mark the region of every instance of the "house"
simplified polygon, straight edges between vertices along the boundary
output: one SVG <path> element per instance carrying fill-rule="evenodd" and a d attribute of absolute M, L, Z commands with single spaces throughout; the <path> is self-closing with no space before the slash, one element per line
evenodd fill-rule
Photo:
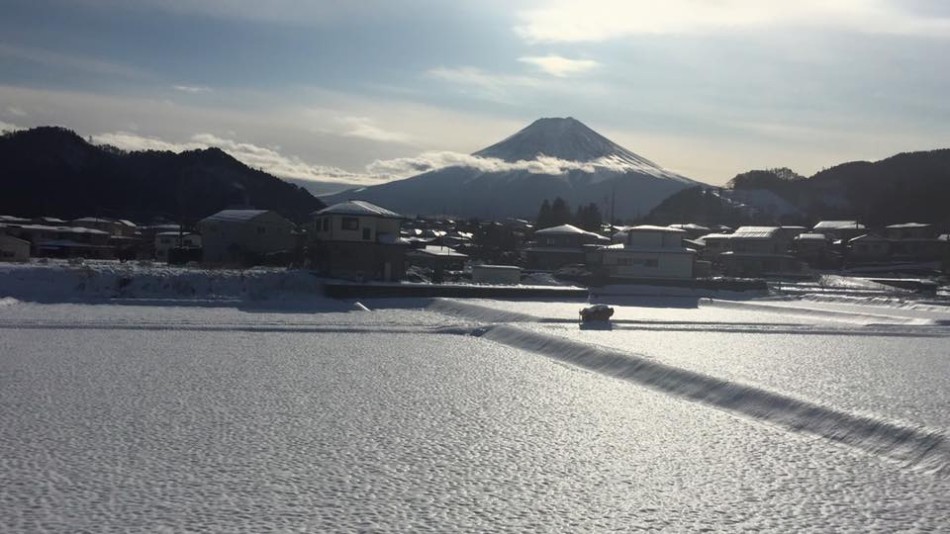
<path fill-rule="evenodd" d="M 569 224 L 566 224 L 534 231 L 535 243 L 524 250 L 528 269 L 549 270 L 555 270 L 563 266 L 573 264 L 585 264 L 588 260 L 588 253 L 610 243 L 610 239 L 593 232 L 586 231 Z"/>
<path fill-rule="evenodd" d="M 791 240 L 788 233 L 784 232 L 781 227 L 763 226 L 743 226 L 736 229 L 729 237 L 732 252 L 744 253 L 784 254 L 788 251 Z"/>
<path fill-rule="evenodd" d="M 404 278 L 408 241 L 400 237 L 400 226 L 405 217 L 399 214 L 369 202 L 356 200 L 339 203 L 315 212 L 311 228 L 313 242 L 312 247 L 315 265 L 320 272 L 329 276 L 388 281 Z"/>
<path fill-rule="evenodd" d="M 817 266 L 824 266 L 826 262 L 830 260 L 831 244 L 825 234 L 815 233 L 802 233 L 792 238 L 792 251 L 795 256 L 812 265 Z"/>
<path fill-rule="evenodd" d="M 447 246 L 428 245 L 423 247 L 409 249 L 406 253 L 407 262 L 411 265 L 415 265 L 435 270 L 452 271 L 462 271 L 465 263 L 468 258 L 466 254 L 461 253 Z"/>
<path fill-rule="evenodd" d="M 197 224 L 203 248 L 203 262 L 214 264 L 226 264 L 249 265 L 261 263 L 267 255 L 293 250 L 296 243 L 294 223 L 273 211 L 249 209 L 230 209 L 221 211 L 201 220 Z"/>
<path fill-rule="evenodd" d="M 891 240 L 891 252 L 894 260 L 915 261 L 930 261 L 942 258 L 944 247 L 938 238 L 936 228 L 929 224 L 914 222 L 890 225 L 885 228 L 885 237 Z"/>
<path fill-rule="evenodd" d="M 684 230 L 686 233 L 686 239 L 694 240 L 711 232 L 710 228 L 705 226 L 693 223 L 678 223 L 676 224 L 670 224 L 669 227 Z"/>
<path fill-rule="evenodd" d="M 169 251 L 176 248 L 191 249 L 198 249 L 202 247 L 201 239 L 200 235 L 192 232 L 170 231 L 163 231 L 155 234 L 154 240 L 155 259 L 162 261 L 168 261 L 169 257 Z"/>
<path fill-rule="evenodd" d="M 115 248 L 109 244 L 109 233 L 100 230 L 82 227 L 56 226 L 33 224 L 18 224 L 0 223 L 0 232 L 28 241 L 31 247 L 31 255 L 41 257 L 57 257 L 66 258 L 77 257 L 101 259 L 113 259 L 115 254 Z"/>
<path fill-rule="evenodd" d="M 29 260 L 30 256 L 30 242 L 19 238 L 3 234 L 0 234 L 0 261 L 9 262 L 24 262 Z"/>
<path fill-rule="evenodd" d="M 849 257 L 850 261 L 880 261 L 888 258 L 891 252 L 891 242 L 886 238 L 876 234 L 870 233 L 848 239 Z"/>
<path fill-rule="evenodd" d="M 885 227 L 884 233 L 884 237 L 894 240 L 907 239 L 933 239 L 937 238 L 937 233 L 935 228 L 931 224 L 910 222 L 910 223 L 893 224 Z"/>
<path fill-rule="evenodd" d="M 711 233 L 697 238 L 696 241 L 702 246 L 700 254 L 703 259 L 712 261 L 716 261 L 722 253 L 731 250 L 731 233 Z"/>
<path fill-rule="evenodd" d="M 826 221 L 821 221 L 813 227 L 812 232 L 825 234 L 830 240 L 834 241 L 843 240 L 844 242 L 860 235 L 867 233 L 865 226 L 854 220 L 828 220 Z"/>
<path fill-rule="evenodd" d="M 736 229 L 730 236 L 730 250 L 720 254 L 719 259 L 723 273 L 729 276 L 750 277 L 796 275 L 803 272 L 804 265 L 800 260 L 788 254 L 791 243 L 790 237 L 794 232 L 783 231 L 782 227 L 764 226 L 743 226 Z"/>
<path fill-rule="evenodd" d="M 608 277 L 617 278 L 690 279 L 694 277 L 694 270 L 696 251 L 685 247 L 682 242 L 687 234 L 684 229 L 658 226 L 643 225 L 626 228 L 614 236 L 616 243 L 601 249 L 600 264 L 603 273 Z"/>
<path fill-rule="evenodd" d="M 108 233 L 110 236 L 130 238 L 135 237 L 138 230 L 137 226 L 130 221 L 124 219 L 118 220 L 109 218 L 91 217 L 84 217 L 72 220 L 70 226 L 89 228 L 100 230 Z"/>

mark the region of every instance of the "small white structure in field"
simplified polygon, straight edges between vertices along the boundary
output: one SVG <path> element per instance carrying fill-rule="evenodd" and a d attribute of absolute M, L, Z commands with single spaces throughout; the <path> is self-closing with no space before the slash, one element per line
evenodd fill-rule
<path fill-rule="evenodd" d="M 505 285 L 516 285 L 520 283 L 521 279 L 521 269 L 516 266 L 488 265 L 476 265 L 472 267 L 472 281 L 475 283 Z"/>
<path fill-rule="evenodd" d="M 221 211 L 202 220 L 197 223 L 203 246 L 203 258 L 205 262 L 219 264 L 234 263 L 238 264 L 253 263 L 252 257 L 269 253 L 292 250 L 295 244 L 294 224 L 274 211 L 247 209 L 233 209 Z"/>
<path fill-rule="evenodd" d="M 30 243 L 31 242 L 8 235 L 0 234 L 0 261 L 24 262 L 29 260 L 30 256 Z"/>

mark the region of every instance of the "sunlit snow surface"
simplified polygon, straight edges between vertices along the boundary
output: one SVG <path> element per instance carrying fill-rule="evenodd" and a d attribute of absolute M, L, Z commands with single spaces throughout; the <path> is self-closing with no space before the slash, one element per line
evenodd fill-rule
<path fill-rule="evenodd" d="M 612 330 L 580 329 L 575 321 L 581 302 L 435 301 L 363 301 L 372 311 L 350 311 L 352 304 L 273 303 L 165 305 L 107 304 L 33 304 L 10 299 L 0 301 L 0 532 L 154 532 L 385 531 L 408 532 L 711 530 L 894 532 L 903 529 L 940 531 L 950 525 L 950 476 L 941 469 L 950 422 L 950 316 L 940 306 L 879 306 L 797 300 L 728 301 L 646 298 L 617 303 Z M 934 439 L 920 462 L 882 446 L 837 440 L 820 425 L 794 428 L 809 416 L 831 418 L 846 426 L 869 420 L 916 447 L 920 437 Z M 781 420 L 745 406 L 758 400 L 795 399 L 806 409 Z M 723 399 L 691 394 L 706 382 L 735 388 L 747 397 Z M 647 383 L 648 366 L 622 368 L 626 357 L 665 368 L 658 383 Z M 613 357 L 611 368 L 590 369 L 590 357 Z M 542 343 L 531 352 L 515 347 L 526 340 Z"/>

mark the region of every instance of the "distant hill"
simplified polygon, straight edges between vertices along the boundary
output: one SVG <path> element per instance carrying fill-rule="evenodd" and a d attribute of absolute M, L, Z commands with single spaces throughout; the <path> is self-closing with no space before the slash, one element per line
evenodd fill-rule
<path fill-rule="evenodd" d="M 544 200 L 560 197 L 573 207 L 597 204 L 605 215 L 609 216 L 612 205 L 617 218 L 628 218 L 643 215 L 671 194 L 698 183 L 665 169 L 614 143 L 574 118 L 542 118 L 502 141 L 473 154 L 471 165 L 442 168 L 397 181 L 321 197 L 329 203 L 347 200 L 366 200 L 407 215 L 447 213 L 460 216 L 493 219 L 512 216 L 534 218 Z"/>
<path fill-rule="evenodd" d="M 72 131 L 57 127 L 41 127 L 0 135 L 0 213 L 28 217 L 45 215 L 66 218 L 97 216 L 123 218 L 145 222 L 157 217 L 192 222 L 231 206 L 248 205 L 255 208 L 275 210 L 291 220 L 304 221 L 308 214 L 326 205 L 306 191 L 264 172 L 250 168 L 217 148 L 189 151 L 178 154 L 166 151 L 125 152 L 115 148 L 90 144 Z"/>
<path fill-rule="evenodd" d="M 950 149 L 899 154 L 877 162 L 849 162 L 822 171 L 809 178 L 802 177 L 787 169 L 776 169 L 752 171 L 738 175 L 724 188 L 697 188 L 680 192 L 668 198 L 653 210 L 646 219 L 651 222 L 670 222 L 786 224 L 809 224 L 822 219 L 856 219 L 873 226 L 907 222 L 950 224 Z M 718 220 L 703 220 L 711 217 Z"/>

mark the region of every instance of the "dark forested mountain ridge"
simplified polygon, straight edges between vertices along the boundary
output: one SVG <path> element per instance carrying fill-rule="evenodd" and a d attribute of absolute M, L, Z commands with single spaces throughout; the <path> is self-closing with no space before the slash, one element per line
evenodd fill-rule
<path fill-rule="evenodd" d="M 85 216 L 102 216 L 147 221 L 157 217 L 192 222 L 229 207 L 240 206 L 274 210 L 295 221 L 304 221 L 308 214 L 323 207 L 323 203 L 304 190 L 262 171 L 250 168 L 219 149 L 212 148 L 176 153 L 165 151 L 126 152 L 113 147 L 93 145 L 69 130 L 57 127 L 41 127 L 5 134 L 0 139 L 0 213 L 25 217 L 54 216 L 68 219 Z"/>
<path fill-rule="evenodd" d="M 725 188 L 698 187 L 675 194 L 665 200 L 646 218 L 654 222 L 675 222 L 692 221 L 708 223 L 809 224 L 822 219 L 855 219 L 873 227 L 905 222 L 943 224 L 950 223 L 950 149 L 899 154 L 876 162 L 861 161 L 845 163 L 823 170 L 808 178 L 802 177 L 787 169 L 775 169 L 751 171 L 737 175 Z"/>

